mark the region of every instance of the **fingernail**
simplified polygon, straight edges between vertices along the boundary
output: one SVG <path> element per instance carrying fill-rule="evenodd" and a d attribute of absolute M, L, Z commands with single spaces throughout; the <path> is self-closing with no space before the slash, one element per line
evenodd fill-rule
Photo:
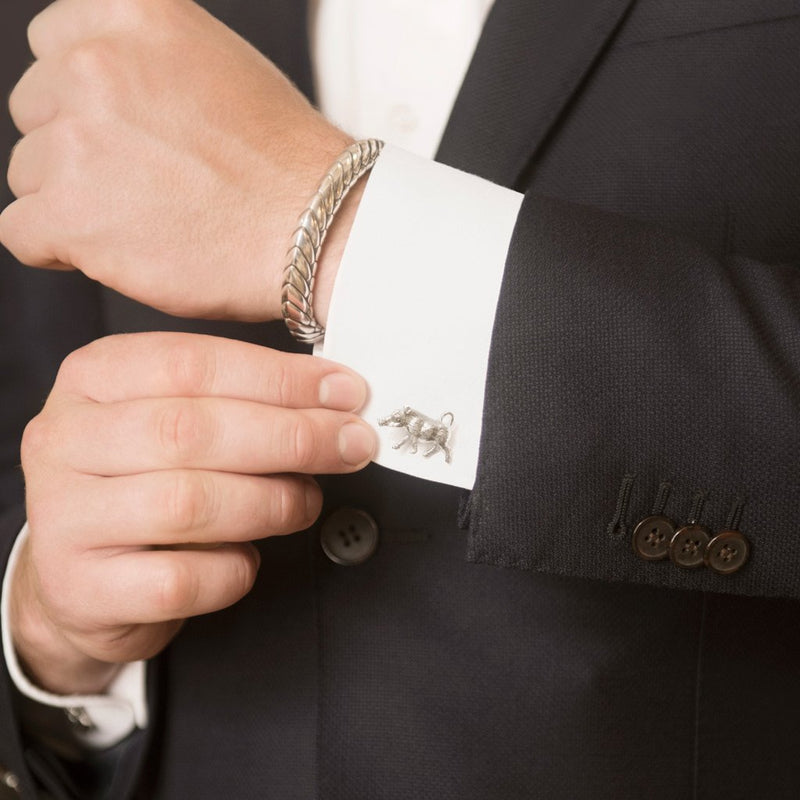
<path fill-rule="evenodd" d="M 340 429 L 338 442 L 341 458 L 347 464 L 354 466 L 358 465 L 371 458 L 375 449 L 375 433 L 363 423 L 347 423 Z"/>
<path fill-rule="evenodd" d="M 338 372 L 326 375 L 320 382 L 319 393 L 320 406 L 345 411 L 355 411 L 362 407 L 366 399 L 366 385 L 362 379 L 350 374 Z"/>

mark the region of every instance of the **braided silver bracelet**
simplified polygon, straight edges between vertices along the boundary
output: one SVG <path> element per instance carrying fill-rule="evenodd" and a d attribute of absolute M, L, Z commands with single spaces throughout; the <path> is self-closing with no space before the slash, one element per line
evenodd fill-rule
<path fill-rule="evenodd" d="M 316 267 L 320 251 L 330 224 L 344 197 L 361 176 L 373 166 L 384 145 L 382 141 L 375 139 L 368 139 L 357 142 L 350 146 L 340 155 L 326 174 L 308 207 L 300 217 L 288 254 L 289 261 L 284 273 L 281 303 L 282 316 L 292 335 L 301 342 L 312 343 L 323 338 L 325 331 L 315 318 L 313 310 L 313 293 Z"/>

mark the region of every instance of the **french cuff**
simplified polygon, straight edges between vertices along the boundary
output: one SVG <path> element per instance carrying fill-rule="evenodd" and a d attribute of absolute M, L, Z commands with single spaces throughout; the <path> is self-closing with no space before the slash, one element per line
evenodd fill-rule
<path fill-rule="evenodd" d="M 145 683 L 146 665 L 144 661 L 125 664 L 104 695 L 56 695 L 35 686 L 23 673 L 11 640 L 9 621 L 10 592 L 16 566 L 22 546 L 28 535 L 27 523 L 18 536 L 11 553 L 3 582 L 0 604 L 0 626 L 2 630 L 2 645 L 6 666 L 13 682 L 19 692 L 30 700 L 51 708 L 62 709 L 70 723 L 71 734 L 79 744 L 87 748 L 99 750 L 114 746 L 125 738 L 136 728 L 145 728 L 148 721 Z"/>
<path fill-rule="evenodd" d="M 324 341 L 314 353 L 350 366 L 367 379 L 371 393 L 362 415 L 378 432 L 379 448 L 374 461 L 386 467 L 422 478 L 471 489 L 477 472 L 487 367 L 495 312 L 509 245 L 523 195 L 477 177 L 412 154 L 387 144 L 371 172 L 340 264 L 330 304 Z"/>

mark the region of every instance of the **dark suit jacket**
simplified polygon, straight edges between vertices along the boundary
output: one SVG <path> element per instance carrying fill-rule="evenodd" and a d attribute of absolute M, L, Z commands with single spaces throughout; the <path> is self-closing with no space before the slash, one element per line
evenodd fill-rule
<path fill-rule="evenodd" d="M 800 145 L 800 2 L 796 0 L 496 0 L 441 145 L 439 160 L 527 192 L 508 257 L 492 345 L 478 480 L 470 494 L 371 467 L 357 476 L 325 479 L 326 511 L 349 505 L 369 510 L 381 529 L 377 554 L 357 568 L 334 565 L 320 549 L 318 529 L 262 542 L 263 566 L 254 592 L 228 611 L 193 620 L 152 669 L 153 724 L 108 756 L 116 771 L 109 797 L 180 798 L 570 798 L 699 799 L 800 797 L 800 606 Z M 202 330 L 290 348 L 280 325 L 209 324 L 168 318 L 99 288 L 78 276 L 35 273 L 5 261 L 1 275 L 2 496 L 9 509 L 1 529 L 5 553 L 23 518 L 17 444 L 21 426 L 37 411 L 65 351 L 104 333 L 156 329 Z M 695 518 L 713 532 L 737 526 L 753 544 L 750 562 L 733 576 L 640 560 L 631 550 L 631 528 L 656 507 L 680 525 Z M 302 2 L 209 0 L 211 10 L 250 39 L 311 93 Z M 63 793 L 68 781 L 53 758 L 18 728 L 7 679 L 0 690 L 0 762 L 18 773 L 28 794 L 35 781 Z"/>

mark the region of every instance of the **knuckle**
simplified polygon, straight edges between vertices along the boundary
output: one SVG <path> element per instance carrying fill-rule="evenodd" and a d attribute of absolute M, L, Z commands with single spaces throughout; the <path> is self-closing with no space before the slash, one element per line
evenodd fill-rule
<path fill-rule="evenodd" d="M 31 65 L 14 86 L 8 96 L 7 105 L 12 119 L 16 119 L 18 111 L 22 103 L 22 97 L 27 94 L 25 88 L 26 78 L 30 75 L 33 65 Z"/>
<path fill-rule="evenodd" d="M 319 437 L 315 427 L 309 419 L 301 414 L 297 414 L 289 425 L 285 449 L 289 462 L 301 471 L 311 468 L 317 461 L 320 450 Z"/>
<path fill-rule="evenodd" d="M 37 54 L 43 51 L 46 40 L 46 34 L 47 28 L 46 21 L 47 15 L 42 12 L 33 17 L 27 27 L 27 39 L 30 47 L 33 53 Z"/>
<path fill-rule="evenodd" d="M 93 355 L 97 349 L 95 343 L 70 352 L 62 362 L 57 373 L 55 384 L 58 388 L 75 391 L 85 384 L 87 376 L 94 370 L 94 360 Z"/>
<path fill-rule="evenodd" d="M 290 530 L 304 521 L 306 517 L 306 509 L 302 486 L 294 481 L 281 481 L 278 489 L 277 506 L 279 517 L 278 524 L 283 528 Z"/>
<path fill-rule="evenodd" d="M 25 169 L 22 163 L 22 153 L 25 146 L 25 139 L 20 139 L 13 146 L 9 160 L 6 176 L 9 187 L 14 195 L 19 198 L 22 194 L 23 181 L 25 174 Z"/>
<path fill-rule="evenodd" d="M 171 338 L 164 344 L 165 350 L 164 361 L 168 379 L 179 394 L 186 395 L 201 395 L 209 391 L 213 383 L 216 370 L 216 364 L 214 358 L 214 349 L 194 339 L 182 337 L 178 339 Z"/>
<path fill-rule="evenodd" d="M 157 427 L 158 443 L 168 459 L 177 464 L 193 463 L 208 452 L 210 439 L 209 431 L 210 427 L 209 420 L 198 404 L 190 401 L 179 400 L 164 403 L 158 412 Z"/>
<path fill-rule="evenodd" d="M 210 481 L 200 474 L 188 472 L 179 472 L 174 475 L 168 484 L 165 507 L 167 522 L 171 529 L 181 532 L 187 532 L 207 527 L 215 515 L 214 509 L 213 488 Z"/>
<path fill-rule="evenodd" d="M 94 120 L 105 125 L 114 113 L 119 112 L 124 91 L 124 79 L 121 75 L 121 55 L 117 46 L 112 40 L 105 38 L 95 38 L 78 43 L 63 56 L 65 73 L 68 77 L 71 90 L 79 101 L 78 112 L 69 116 L 79 118 L 85 126 L 77 132 L 81 135 L 61 141 L 73 150 L 85 142 L 88 129 L 85 125 L 86 121 Z M 79 154 L 86 151 L 77 148 Z"/>
<path fill-rule="evenodd" d="M 58 477 L 49 470 L 42 471 L 42 465 L 64 465 L 69 463 L 76 432 L 76 427 L 73 417 L 64 406 L 52 406 L 48 404 L 42 412 L 28 422 L 23 432 L 20 448 L 20 460 L 27 479 L 30 480 L 32 474 L 48 472 L 48 480 L 51 484 Z"/>
<path fill-rule="evenodd" d="M 72 46 L 63 56 L 63 67 L 73 80 L 83 84 L 96 85 L 98 81 L 106 81 L 116 68 L 117 57 L 113 43 L 101 37 L 86 39 Z"/>
<path fill-rule="evenodd" d="M 250 591 L 254 584 L 257 576 L 257 568 L 255 560 L 247 555 L 243 550 L 233 562 L 232 567 L 232 575 L 230 585 L 235 595 L 234 599 L 237 600 L 244 596 Z"/>
<path fill-rule="evenodd" d="M 283 407 L 288 407 L 295 390 L 295 381 L 296 377 L 294 371 L 287 368 L 285 364 L 278 363 L 273 366 L 265 373 L 266 389 L 265 393 L 275 405 Z"/>
<path fill-rule="evenodd" d="M 36 251 L 34 246 L 27 235 L 30 225 L 29 217 L 22 209 L 19 202 L 15 201 L 8 205 L 0 211 L 0 242 L 22 263 L 33 264 L 36 260 Z"/>
<path fill-rule="evenodd" d="M 96 386 L 99 380 L 111 381 L 118 372 L 120 364 L 127 358 L 136 357 L 125 348 L 126 341 L 134 335 L 116 334 L 99 338 L 68 354 L 61 364 L 55 382 L 56 389 L 84 396 L 91 396 L 91 387 Z"/>
<path fill-rule="evenodd" d="M 199 585 L 197 577 L 190 567 L 180 560 L 176 559 L 165 560 L 156 578 L 156 595 L 155 600 L 159 612 L 164 618 L 177 619 L 189 616 L 199 597 Z"/>
<path fill-rule="evenodd" d="M 20 449 L 23 468 L 27 471 L 27 466 L 35 461 L 45 450 L 50 439 L 50 430 L 46 417 L 42 413 L 29 420 L 23 432 Z"/>

